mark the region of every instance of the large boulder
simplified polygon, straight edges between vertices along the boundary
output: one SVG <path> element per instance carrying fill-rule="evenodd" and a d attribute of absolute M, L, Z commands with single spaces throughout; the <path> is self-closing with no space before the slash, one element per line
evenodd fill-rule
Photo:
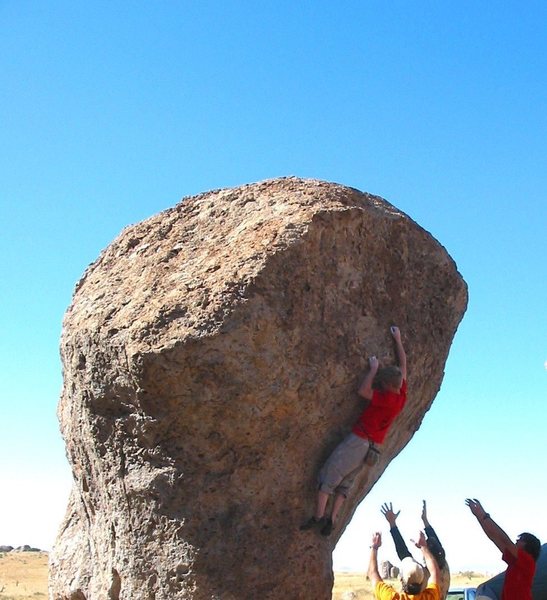
<path fill-rule="evenodd" d="M 50 563 L 50 594 L 56 600 L 170 600 L 325 599 L 332 597 L 332 550 L 358 504 L 414 434 L 439 389 L 450 344 L 467 305 L 466 286 L 448 253 L 433 237 L 386 200 L 346 187 L 319 181 L 283 178 L 183 199 L 178 205 L 124 231 L 83 274 L 65 317 L 61 345 L 65 378 L 58 415 L 75 483 Z M 394 323 L 401 328 L 409 362 L 409 402 L 391 430 L 377 465 L 363 470 L 343 511 L 341 524 L 329 539 L 298 529 L 313 508 L 317 470 L 363 408 L 356 391 L 372 353 L 386 363 L 395 361 L 389 326 Z"/>

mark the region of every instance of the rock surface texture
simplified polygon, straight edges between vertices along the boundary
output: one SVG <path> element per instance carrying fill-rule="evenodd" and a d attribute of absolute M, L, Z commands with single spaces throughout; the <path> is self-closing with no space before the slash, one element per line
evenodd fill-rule
<path fill-rule="evenodd" d="M 50 559 L 50 597 L 56 600 L 275 600 L 326 600 L 332 596 L 332 550 L 357 505 L 416 431 L 441 385 L 445 360 L 467 302 L 467 288 L 445 248 L 407 216 L 382 199 L 344 186 L 319 181 L 285 178 L 188 197 L 173 208 L 125 230 L 84 273 L 65 318 L 61 346 L 65 379 L 58 413 L 75 481 L 67 512 Z M 316 471 L 364 407 L 355 392 L 373 353 L 385 364 L 396 360 L 389 325 L 400 326 L 409 362 L 409 401 L 385 442 L 379 464 L 362 470 L 342 515 L 342 524 L 329 539 L 298 529 L 314 506 Z"/>

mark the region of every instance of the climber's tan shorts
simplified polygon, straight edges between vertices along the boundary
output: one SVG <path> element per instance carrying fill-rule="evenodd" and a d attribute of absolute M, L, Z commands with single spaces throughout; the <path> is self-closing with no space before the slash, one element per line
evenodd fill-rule
<path fill-rule="evenodd" d="M 352 485 L 355 477 L 361 468 L 370 444 L 369 440 L 350 433 L 334 450 L 320 471 L 318 476 L 319 488 L 320 490 L 329 494 L 337 493 L 346 496 Z"/>

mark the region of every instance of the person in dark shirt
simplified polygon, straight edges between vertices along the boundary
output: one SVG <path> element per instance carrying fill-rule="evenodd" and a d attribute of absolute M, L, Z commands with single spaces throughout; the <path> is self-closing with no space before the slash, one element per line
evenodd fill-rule
<path fill-rule="evenodd" d="M 445 600 L 450 584 L 450 572 L 446 557 L 445 551 L 435 531 L 428 520 L 426 500 L 423 500 L 422 511 L 421 517 L 423 522 L 426 539 L 426 543 L 433 557 L 439 568 L 439 579 L 440 599 Z M 381 508 L 382 513 L 390 525 L 390 532 L 393 539 L 398 557 L 401 562 L 405 559 L 411 558 L 414 560 L 396 524 L 396 520 L 401 511 L 394 512 L 391 501 L 390 503 L 384 503 Z M 426 568 L 425 576 L 420 588 L 421 591 L 426 587 L 429 574 Z"/>

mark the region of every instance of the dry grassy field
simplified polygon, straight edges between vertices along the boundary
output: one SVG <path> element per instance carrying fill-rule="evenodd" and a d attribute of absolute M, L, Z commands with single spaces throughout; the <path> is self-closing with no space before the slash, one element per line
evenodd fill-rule
<path fill-rule="evenodd" d="M 0 600 L 45 600 L 47 596 L 48 556 L 45 552 L 0 553 Z"/>
<path fill-rule="evenodd" d="M 48 554 L 43 552 L 27 552 L 23 553 L 0 553 L 0 600 L 47 600 L 47 584 Z M 358 573 L 336 573 L 332 600 L 368 600 L 373 598 L 371 587 L 364 574 Z M 452 580 L 454 586 L 476 586 L 486 578 L 482 576 L 471 577 L 456 576 Z"/>

